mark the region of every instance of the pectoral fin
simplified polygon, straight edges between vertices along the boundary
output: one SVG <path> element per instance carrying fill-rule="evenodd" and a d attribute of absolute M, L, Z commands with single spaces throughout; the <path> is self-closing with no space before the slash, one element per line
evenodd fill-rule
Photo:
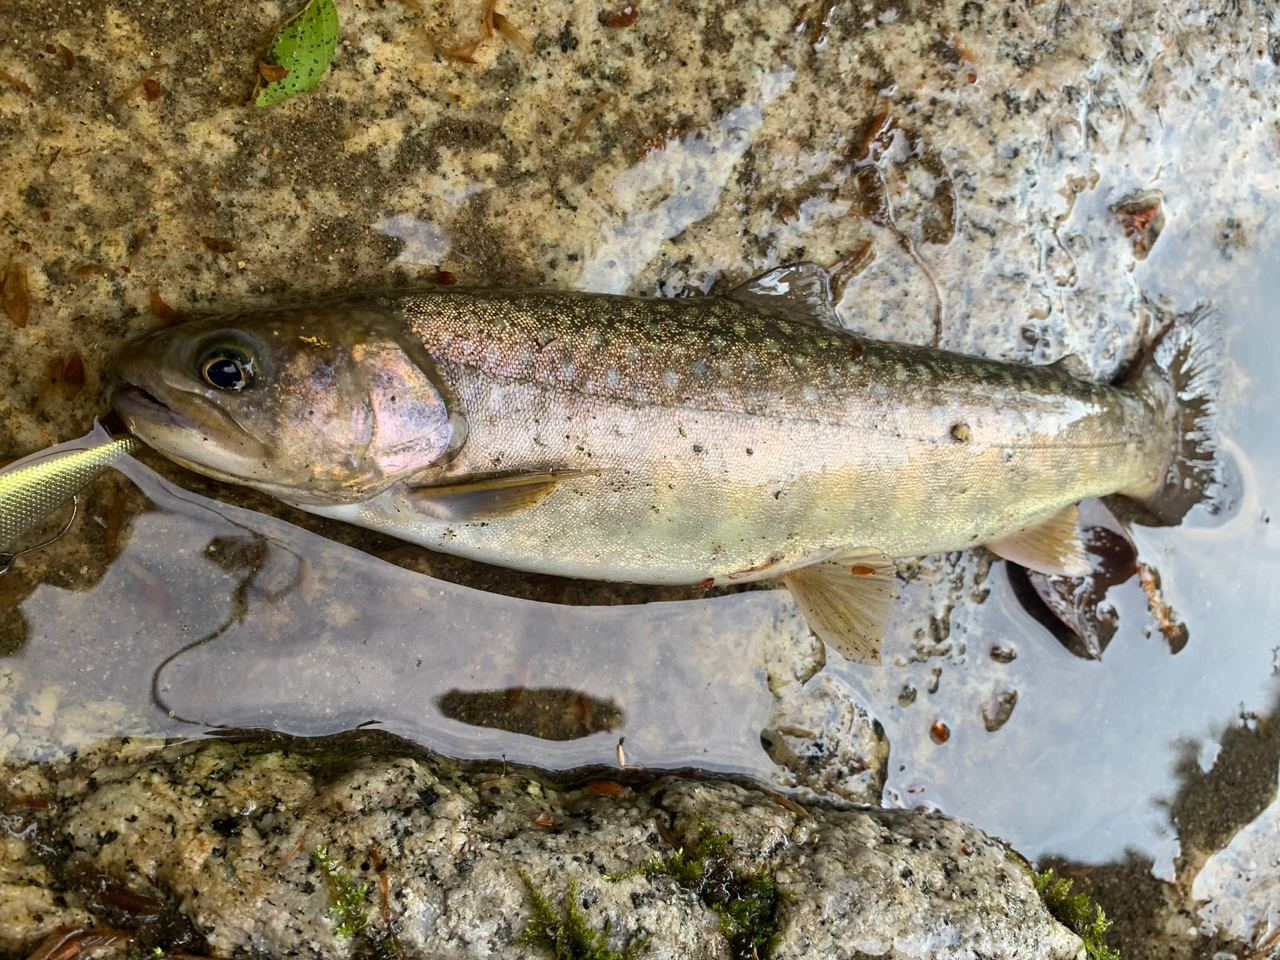
<path fill-rule="evenodd" d="M 867 549 L 847 553 L 786 573 L 781 579 L 791 592 L 814 634 L 849 660 L 865 664 L 880 663 L 880 651 L 896 594 L 895 569 L 892 561 L 878 550 Z"/>
<path fill-rule="evenodd" d="M 1073 504 L 1042 523 L 986 545 L 996 555 L 1031 570 L 1048 575 L 1081 576 L 1088 574 L 1092 569 L 1079 535 L 1079 508 Z"/>
<path fill-rule="evenodd" d="M 405 495 L 416 511 L 438 519 L 461 522 L 483 521 L 509 516 L 534 507 L 552 493 L 563 481 L 595 475 L 601 471 L 566 470 L 557 471 L 485 476 L 458 483 L 407 488 Z"/>

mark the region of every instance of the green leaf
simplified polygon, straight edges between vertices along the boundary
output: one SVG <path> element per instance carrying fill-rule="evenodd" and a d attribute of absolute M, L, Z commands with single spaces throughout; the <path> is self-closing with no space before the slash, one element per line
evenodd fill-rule
<path fill-rule="evenodd" d="M 309 0 L 306 6 L 282 28 L 273 41 L 269 54 L 270 63 L 288 70 L 287 75 L 268 84 L 259 91 L 254 101 L 257 106 L 268 106 L 313 88 L 322 78 L 335 52 L 339 34 L 339 20 L 333 0 Z"/>

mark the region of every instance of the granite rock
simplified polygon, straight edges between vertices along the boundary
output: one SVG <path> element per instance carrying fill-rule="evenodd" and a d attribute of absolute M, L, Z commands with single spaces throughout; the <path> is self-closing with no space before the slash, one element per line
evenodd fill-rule
<path fill-rule="evenodd" d="M 721 842 L 701 860 L 705 874 L 729 890 L 738 881 L 765 878 L 759 915 L 777 937 L 772 957 L 1012 958 L 1026 956 L 1076 958 L 1081 942 L 1049 916 L 1032 885 L 1028 869 L 1003 846 L 969 825 L 937 813 L 813 806 L 809 811 L 750 785 L 666 776 L 642 779 L 633 771 L 597 771 L 592 779 L 562 787 L 525 769 L 465 769 L 420 753 L 205 741 L 179 745 L 120 740 L 47 766 L 9 762 L 2 775 L 8 839 L 0 855 L 0 897 L 6 904 L 0 952 L 20 956 L 56 927 L 89 924 L 136 927 L 143 946 L 171 949 L 175 929 L 184 931 L 183 949 L 218 956 L 345 958 L 381 948 L 407 958 L 543 956 L 543 948 L 519 941 L 530 919 L 533 889 L 557 908 L 571 891 L 577 913 L 617 950 L 648 937 L 643 957 L 737 957 L 710 894 L 662 869 L 644 869 L 683 848 L 690 862 L 709 836 Z M 327 880 L 320 849 L 334 870 L 361 892 L 346 904 L 357 935 L 344 934 L 333 884 Z M 167 916 L 168 935 L 148 928 Z"/>

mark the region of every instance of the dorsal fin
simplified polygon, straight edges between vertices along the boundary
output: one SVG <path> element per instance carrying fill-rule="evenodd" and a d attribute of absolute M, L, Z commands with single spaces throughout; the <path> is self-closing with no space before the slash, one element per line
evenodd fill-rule
<path fill-rule="evenodd" d="M 813 262 L 800 262 L 776 268 L 751 279 L 725 294 L 727 298 L 780 319 L 805 323 L 839 331 L 844 330 L 836 315 L 832 301 L 829 275 L 825 269 Z"/>
<path fill-rule="evenodd" d="M 1048 366 L 1048 369 L 1064 373 L 1076 379 L 1087 381 L 1093 381 L 1093 373 L 1088 364 L 1079 356 L 1075 354 L 1066 354 Z"/>

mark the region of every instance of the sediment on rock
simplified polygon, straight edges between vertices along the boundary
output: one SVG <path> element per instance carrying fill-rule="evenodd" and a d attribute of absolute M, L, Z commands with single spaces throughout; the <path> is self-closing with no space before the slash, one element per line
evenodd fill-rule
<path fill-rule="evenodd" d="M 220 957 L 533 957 L 553 955 L 546 936 L 528 936 L 537 906 L 553 933 L 568 936 L 568 917 L 620 953 L 632 944 L 646 958 L 766 956 L 783 957 L 1077 957 L 1081 942 L 1047 914 L 1024 867 L 1003 846 L 967 824 L 936 813 L 798 806 L 769 792 L 730 782 L 663 776 L 626 785 L 606 776 L 562 786 L 525 769 L 470 767 L 396 750 L 210 741 L 172 745 L 123 740 L 50 764 L 8 763 L 1 773 L 7 842 L 0 849 L 0 956 L 25 957 L 58 927 L 131 927 L 145 950 L 178 950 Z"/>

